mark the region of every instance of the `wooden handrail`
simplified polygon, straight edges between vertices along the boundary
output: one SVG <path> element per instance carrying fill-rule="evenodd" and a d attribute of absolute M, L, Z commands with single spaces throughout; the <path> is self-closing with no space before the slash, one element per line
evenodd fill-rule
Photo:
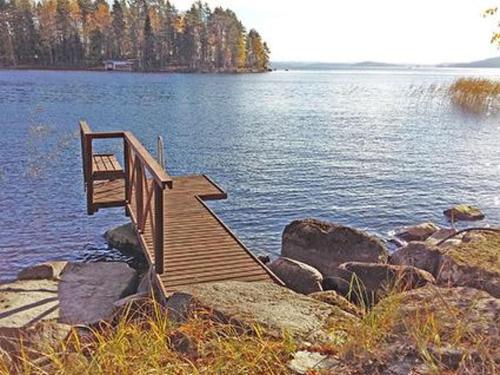
<path fill-rule="evenodd" d="M 118 138 L 123 138 L 124 136 L 124 132 L 114 131 L 112 132 L 91 132 L 90 134 L 91 138 L 96 139 Z"/>
<path fill-rule="evenodd" d="M 160 186 L 165 187 L 172 188 L 173 184 L 172 178 L 169 176 L 156 160 L 151 155 L 131 132 L 127 131 L 124 134 L 125 139 L 130 148 L 132 148 L 134 152 L 138 157 L 141 161 L 144 167 L 150 172 L 152 176 Z"/>
<path fill-rule="evenodd" d="M 166 188 L 172 189 L 173 185 L 172 179 L 158 162 L 131 132 L 114 131 L 110 132 L 92 132 L 88 123 L 82 120 L 80 124 L 84 176 L 87 193 L 87 212 L 92 215 L 96 210 L 93 201 L 94 178 L 93 173 L 93 159 L 92 140 L 97 139 L 108 139 L 119 138 L 123 140 L 123 148 L 125 168 L 124 172 L 124 188 L 126 213 L 131 216 L 132 220 L 135 224 L 139 236 L 143 235 L 146 224 L 150 223 L 153 235 L 153 243 L 155 254 L 155 268 L 157 273 L 161 274 L 164 270 L 163 260 L 164 242 L 164 218 L 163 195 Z M 152 211 L 154 206 L 154 213 Z"/>

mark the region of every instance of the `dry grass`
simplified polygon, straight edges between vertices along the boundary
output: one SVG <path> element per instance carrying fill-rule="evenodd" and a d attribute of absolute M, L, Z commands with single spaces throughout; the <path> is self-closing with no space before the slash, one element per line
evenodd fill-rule
<path fill-rule="evenodd" d="M 460 364 L 458 368 L 453 369 L 455 374 L 488 374 L 500 370 L 496 361 L 498 357 L 497 344 L 490 342 L 493 338 L 484 333 L 483 329 L 478 329 L 478 323 L 470 319 L 476 312 L 479 302 L 474 301 L 467 306 L 452 306 L 447 299 L 442 296 L 439 288 L 431 288 L 419 302 L 414 301 L 409 305 L 405 295 L 400 293 L 394 293 L 385 298 L 363 317 L 358 325 L 353 326 L 349 337 L 351 338 L 340 351 L 341 356 L 346 360 L 352 363 L 361 362 L 369 360 L 391 363 L 399 361 L 398 356 L 404 357 L 404 348 L 415 351 L 425 367 L 431 373 L 440 374 L 449 369 L 448 359 L 441 355 L 441 351 L 451 348 L 464 355 L 458 360 Z"/>
<path fill-rule="evenodd" d="M 94 332 L 86 338 L 75 331 L 63 346 L 45 353 L 35 361 L 23 353 L 15 369 L 9 361 L 0 357 L 0 374 L 18 373 L 23 374 L 93 374 L 173 374 L 177 375 L 194 374 L 289 374 L 286 365 L 296 347 L 292 340 L 286 337 L 282 339 L 267 337 L 259 326 L 245 332 L 240 328 L 227 324 L 219 323 L 207 318 L 207 312 L 199 312 L 185 323 L 179 326 L 172 324 L 158 306 L 132 318 L 125 315 L 115 327 L 108 326 Z"/>
<path fill-rule="evenodd" d="M 488 79 L 472 78 L 460 78 L 451 85 L 449 92 L 454 103 L 465 110 L 475 113 L 490 114 L 497 111 L 499 109 L 500 91 L 500 82 Z"/>
<path fill-rule="evenodd" d="M 496 356 L 497 338 L 488 336 L 483 324 L 494 324 L 478 316 L 479 306 L 484 303 L 484 297 L 474 295 L 471 303 L 453 302 L 455 297 L 446 289 L 428 288 L 416 299 L 408 298 L 407 294 L 398 292 L 401 288 L 396 284 L 383 300 L 372 307 L 364 306 L 364 313 L 360 320 L 348 324 L 335 323 L 336 330 L 330 342 L 301 347 L 290 337 L 277 338 L 266 335 L 264 329 L 258 326 L 248 329 L 220 322 L 206 310 L 198 311 L 184 324 L 176 325 L 169 321 L 160 307 L 153 302 L 133 315 L 127 312 L 118 320 L 116 325 L 103 327 L 86 336 L 75 331 L 68 341 L 58 348 L 42 354 L 42 360 L 33 361 L 27 354 L 23 354 L 14 372 L 24 374 L 172 374 L 176 375 L 199 374 L 226 374 L 230 375 L 247 374 L 290 374 L 287 364 L 296 350 L 301 349 L 334 356 L 340 360 L 339 369 L 348 373 L 368 370 L 364 366 L 375 363 L 383 365 L 401 362 L 407 353 L 415 353 L 429 372 L 439 374 L 448 370 L 446 362 L 440 355 L 440 350 L 448 348 L 463 350 L 463 357 L 459 359 L 460 365 L 456 373 L 465 374 L 494 373 L 497 369 Z M 0 356 L 0 374 L 12 374 L 12 364 Z M 358 289 L 363 285 L 356 284 L 352 289 Z M 310 374 L 325 373 L 311 370 Z M 355 293 L 364 294 L 359 290 Z"/>

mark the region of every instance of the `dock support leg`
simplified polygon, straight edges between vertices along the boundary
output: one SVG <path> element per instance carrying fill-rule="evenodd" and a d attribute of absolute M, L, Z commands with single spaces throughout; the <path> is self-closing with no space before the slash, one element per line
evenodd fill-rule
<path fill-rule="evenodd" d="M 162 274 L 164 271 L 164 206 L 163 195 L 164 191 L 163 188 L 156 183 L 154 183 L 154 193 L 155 201 L 154 208 L 155 236 L 154 242 L 155 250 L 155 269 L 158 274 Z"/>

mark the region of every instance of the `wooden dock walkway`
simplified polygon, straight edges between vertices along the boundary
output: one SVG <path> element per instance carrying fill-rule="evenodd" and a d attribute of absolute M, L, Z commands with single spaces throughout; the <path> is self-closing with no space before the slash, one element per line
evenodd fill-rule
<path fill-rule="evenodd" d="M 224 280 L 281 282 L 260 260 L 251 253 L 230 229 L 211 211 L 204 201 L 227 198 L 227 194 L 205 175 L 170 177 L 130 132 L 95 133 L 91 131 L 86 122 L 80 122 L 84 176 L 87 194 L 87 210 L 90 215 L 102 208 L 124 206 L 133 223 L 148 260 L 155 267 L 160 286 L 165 294 L 193 284 L 204 283 Z M 124 167 L 122 168 L 116 156 L 108 154 L 94 154 L 92 150 L 92 139 L 123 138 L 124 154 Z"/>

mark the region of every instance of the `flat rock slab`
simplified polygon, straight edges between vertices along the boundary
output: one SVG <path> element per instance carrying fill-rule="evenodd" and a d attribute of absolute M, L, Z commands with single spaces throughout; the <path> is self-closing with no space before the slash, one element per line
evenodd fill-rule
<path fill-rule="evenodd" d="M 58 319 L 59 315 L 58 281 L 50 280 L 20 280 L 12 283 L 0 285 L 0 333 L 5 328 L 17 328 L 32 324 L 40 320 Z"/>
<path fill-rule="evenodd" d="M 181 322 L 189 317 L 190 313 L 200 308 L 209 310 L 226 321 L 245 327 L 251 327 L 256 324 L 266 327 L 269 333 L 280 337 L 285 331 L 299 339 L 308 340 L 327 340 L 338 334 L 346 324 L 350 324 L 357 319 L 352 315 L 345 312 L 338 308 L 297 293 L 272 283 L 260 282 L 242 282 L 231 281 L 196 285 L 175 293 L 170 297 L 166 305 L 170 318 Z"/>
<path fill-rule="evenodd" d="M 93 324 L 111 317 L 113 313 L 113 303 L 122 298 L 135 292 L 138 283 L 137 272 L 124 263 L 98 262 L 96 263 L 74 263 L 69 265 L 62 276 L 58 291 L 60 303 L 60 322 L 68 324 Z"/>

